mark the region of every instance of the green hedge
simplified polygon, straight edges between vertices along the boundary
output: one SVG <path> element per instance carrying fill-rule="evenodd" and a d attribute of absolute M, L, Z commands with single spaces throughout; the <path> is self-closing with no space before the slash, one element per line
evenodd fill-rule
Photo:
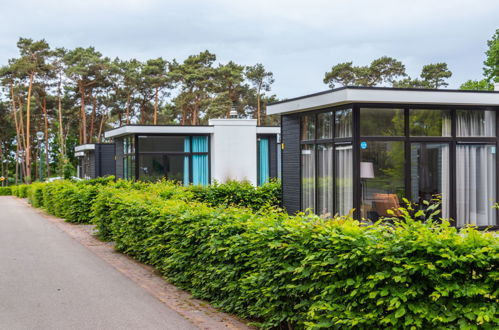
<path fill-rule="evenodd" d="M 497 236 L 470 228 L 459 231 L 446 222 L 440 223 L 413 221 L 407 212 L 404 220 L 389 225 L 377 224 L 369 227 L 349 218 L 325 219 L 310 215 L 289 216 L 276 209 L 262 208 L 266 203 L 262 201 L 245 205 L 246 198 L 229 199 L 215 193 L 216 189 L 231 192 L 231 187 L 211 187 L 203 191 L 198 187 L 185 188 L 166 182 L 151 184 L 124 182 L 79 183 L 61 181 L 33 186 L 28 195 L 33 204 L 37 203 L 52 213 L 77 222 L 95 222 L 101 238 L 116 241 L 116 249 L 153 266 L 173 283 L 192 292 L 194 296 L 208 300 L 221 309 L 255 321 L 261 328 L 394 329 L 492 329 L 498 328 L 499 261 L 499 245 Z M 239 204 L 250 207 L 232 207 L 227 204 Z"/>
<path fill-rule="evenodd" d="M 9 186 L 5 186 L 7 187 L 0 187 L 0 196 L 7 196 L 12 194 L 11 187 Z"/>

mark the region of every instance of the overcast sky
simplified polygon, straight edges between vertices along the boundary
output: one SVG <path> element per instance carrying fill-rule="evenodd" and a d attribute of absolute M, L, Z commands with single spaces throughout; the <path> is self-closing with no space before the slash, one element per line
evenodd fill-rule
<path fill-rule="evenodd" d="M 300 0 L 198 0 L 171 1 L 167 0 L 35 0 L 13 1 L 0 0 L 2 10 L 0 17 L 0 61 L 3 66 L 9 58 L 17 56 L 16 42 L 19 37 L 45 38 L 51 46 L 68 48 L 94 46 L 106 56 L 112 57 L 145 59 L 159 57 L 181 61 L 187 56 L 207 49 L 216 54 L 218 61 L 224 63 L 230 60 L 246 65 L 262 62 L 276 76 L 272 91 L 283 99 L 328 89 L 322 81 L 325 72 L 338 62 L 353 61 L 355 65 L 366 65 L 376 58 L 386 55 L 402 60 L 411 76 L 417 76 L 424 64 L 446 61 L 454 74 L 450 81 L 450 88 L 457 88 L 465 80 L 481 78 L 486 42 L 499 26 L 499 0 L 493 0 Z"/>

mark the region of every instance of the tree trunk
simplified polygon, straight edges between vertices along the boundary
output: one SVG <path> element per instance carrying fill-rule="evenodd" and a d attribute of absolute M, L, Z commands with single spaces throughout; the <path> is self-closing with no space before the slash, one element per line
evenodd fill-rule
<path fill-rule="evenodd" d="M 50 171 L 49 160 L 49 146 L 48 125 L 48 117 L 46 105 L 46 97 L 44 94 L 43 99 L 43 105 L 44 121 L 45 149 L 45 153 L 46 171 L 47 179 L 51 175 Z"/>
<path fill-rule="evenodd" d="M 31 182 L 31 152 L 30 129 L 30 114 L 31 98 L 32 88 L 34 76 L 34 72 L 30 73 L 27 99 L 26 120 L 26 179 L 27 183 Z"/>
<path fill-rule="evenodd" d="M 129 92 L 127 96 L 127 100 L 126 113 L 126 125 L 129 125 L 130 123 L 130 115 L 131 99 L 131 93 Z"/>
<path fill-rule="evenodd" d="M 82 127 L 81 132 L 82 138 L 80 139 L 82 144 L 87 144 L 87 130 L 85 106 L 85 88 L 84 83 L 80 80 L 79 86 L 79 90 L 81 98 L 81 107 L 80 111 L 82 122 L 81 120 L 81 125 Z"/>
<path fill-rule="evenodd" d="M 61 89 L 61 83 L 62 77 L 60 77 L 58 84 L 58 110 L 59 130 L 59 138 L 61 157 L 63 160 L 65 157 L 65 148 L 63 132 L 62 111 Z"/>
<path fill-rule="evenodd" d="M 92 107 L 91 122 L 89 139 L 89 143 L 92 143 L 94 134 L 94 130 L 95 120 L 96 115 L 97 101 L 95 96 L 92 96 L 92 102 L 93 106 Z"/>
<path fill-rule="evenodd" d="M 153 124 L 156 125 L 157 123 L 157 119 L 158 103 L 158 99 L 159 89 L 160 88 L 156 87 L 155 92 L 154 110 L 154 115 Z"/>
<path fill-rule="evenodd" d="M 102 135 L 104 124 L 106 119 L 106 115 L 102 115 L 100 124 L 99 128 L 98 137 L 98 143 L 101 143 L 102 139 Z"/>
<path fill-rule="evenodd" d="M 12 81 L 10 84 L 11 89 L 12 109 L 12 114 L 14 118 L 15 127 L 16 133 L 16 156 L 15 177 L 15 181 L 16 185 L 18 184 L 19 166 L 19 152 L 22 147 L 21 141 L 20 130 L 17 118 L 17 111 L 15 101 L 14 90 L 14 86 Z"/>
<path fill-rule="evenodd" d="M 257 125 L 260 126 L 261 124 L 261 114 L 260 97 L 260 93 L 258 93 L 257 96 Z"/>

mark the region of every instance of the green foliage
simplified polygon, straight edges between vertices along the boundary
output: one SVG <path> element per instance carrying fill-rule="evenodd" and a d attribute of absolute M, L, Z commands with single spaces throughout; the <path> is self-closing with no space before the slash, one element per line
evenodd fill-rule
<path fill-rule="evenodd" d="M 478 90 L 493 91 L 494 87 L 487 79 L 483 79 L 478 81 L 476 80 L 469 80 L 462 84 L 460 87 L 461 90 Z"/>
<path fill-rule="evenodd" d="M 499 82 L 499 29 L 497 29 L 492 37 L 492 39 L 487 41 L 488 49 L 486 52 L 487 59 L 484 62 L 485 67 L 484 68 L 484 75 L 489 82 Z"/>
<path fill-rule="evenodd" d="M 213 206 L 231 206 L 247 207 L 257 211 L 265 206 L 276 207 L 280 206 L 280 198 L 281 190 L 279 181 L 272 181 L 261 186 L 255 187 L 248 182 L 231 181 L 223 184 L 215 183 L 207 187 L 201 186 L 193 186 L 191 189 L 194 194 L 195 199 Z"/>
<path fill-rule="evenodd" d="M 5 186 L 7 187 L 0 187 L 0 196 L 7 196 L 12 195 L 12 190 L 10 186 Z"/>
<path fill-rule="evenodd" d="M 396 78 L 406 76 L 405 67 L 402 62 L 390 57 L 384 56 L 371 62 L 370 66 L 353 66 L 351 62 L 341 63 L 333 66 L 329 72 L 326 72 L 323 82 L 333 89 L 338 83 L 344 86 L 365 86 L 370 87 L 378 85 L 384 82 L 387 83 L 393 84 Z"/>

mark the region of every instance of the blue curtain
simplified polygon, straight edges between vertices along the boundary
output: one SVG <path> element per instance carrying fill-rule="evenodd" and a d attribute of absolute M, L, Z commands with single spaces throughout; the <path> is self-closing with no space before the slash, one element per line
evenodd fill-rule
<path fill-rule="evenodd" d="M 264 183 L 268 182 L 269 178 L 269 140 L 266 138 L 261 138 L 259 141 L 259 174 L 258 183 L 259 185 L 263 185 Z"/>
<path fill-rule="evenodd" d="M 209 185 L 209 173 L 208 154 L 204 155 L 192 155 L 193 169 L 193 181 L 192 179 L 194 185 Z M 208 136 L 192 136 L 192 152 L 208 152 Z"/>
<path fill-rule="evenodd" d="M 188 186 L 190 184 L 189 175 L 189 156 L 185 156 L 184 159 L 184 165 L 183 184 L 184 186 Z M 190 152 L 190 137 L 185 137 L 184 140 L 184 152 Z"/>

